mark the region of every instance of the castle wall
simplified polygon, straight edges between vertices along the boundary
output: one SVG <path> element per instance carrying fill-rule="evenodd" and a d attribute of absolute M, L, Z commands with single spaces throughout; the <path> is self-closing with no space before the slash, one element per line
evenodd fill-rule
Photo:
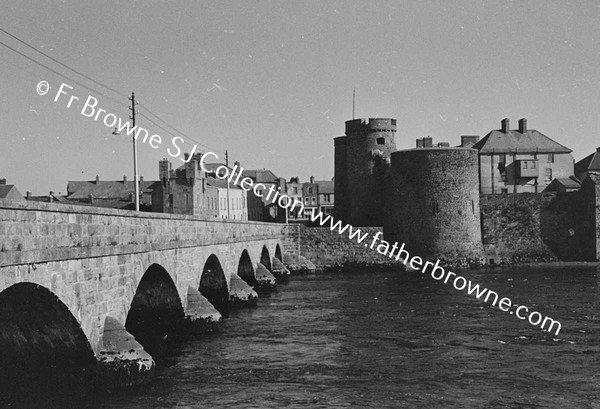
<path fill-rule="evenodd" d="M 478 174 L 478 151 L 466 148 L 423 148 L 393 152 L 391 156 L 391 166 L 386 192 L 386 208 L 383 226 L 384 238 L 389 242 L 404 242 L 410 253 L 423 257 L 448 259 L 477 258 L 483 256 L 481 240 Z"/>
<path fill-rule="evenodd" d="M 583 235 L 582 251 L 586 260 L 600 260 L 600 174 L 594 172 L 589 174 L 583 182 L 581 190 L 581 206 L 584 210 L 581 212 Z"/>
<path fill-rule="evenodd" d="M 580 192 L 563 193 L 549 192 L 540 194 L 526 193 L 515 195 L 481 195 L 481 202 L 483 242 L 488 259 L 493 259 L 494 263 L 507 262 L 529 262 L 563 260 L 583 260 L 590 259 L 584 254 L 583 247 L 586 243 Z"/>

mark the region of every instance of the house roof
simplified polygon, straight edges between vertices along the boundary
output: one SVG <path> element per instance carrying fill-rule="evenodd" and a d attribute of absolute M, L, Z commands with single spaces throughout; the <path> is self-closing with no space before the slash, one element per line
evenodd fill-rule
<path fill-rule="evenodd" d="M 15 186 L 16 185 L 0 185 L 0 199 L 10 198 L 11 195 L 14 198 L 19 197 L 20 199 L 24 199 L 22 195 Z"/>
<path fill-rule="evenodd" d="M 50 202 L 50 196 L 52 196 L 52 200 L 55 202 L 68 202 L 68 199 L 64 196 L 56 194 L 51 194 L 53 195 L 33 196 L 26 197 L 26 200 L 30 201 L 39 202 Z"/>
<path fill-rule="evenodd" d="M 243 177 L 250 177 L 256 182 L 276 183 L 279 178 L 271 171 L 266 169 L 248 170 L 244 169 L 242 173 Z"/>
<path fill-rule="evenodd" d="M 511 153 L 515 152 L 526 153 L 571 153 L 572 150 L 558 143 L 536 130 L 532 129 L 520 134 L 517 130 L 511 130 L 505 133 L 500 130 L 494 130 L 489 133 L 482 139 L 471 147 L 477 149 L 481 153 Z"/>
<path fill-rule="evenodd" d="M 585 157 L 575 164 L 575 174 L 579 174 L 586 171 L 600 171 L 600 147 L 595 152 Z"/>
<path fill-rule="evenodd" d="M 231 171 L 232 169 L 228 167 L 223 163 L 204 163 L 204 167 L 210 171 L 211 172 L 215 172 L 217 168 L 218 168 L 221 166 L 225 166 Z"/>
<path fill-rule="evenodd" d="M 67 187 L 67 196 L 69 200 L 78 199 L 87 199 L 91 193 L 96 198 L 119 199 L 128 199 L 130 194 L 135 191 L 135 186 L 133 181 L 97 181 L 69 181 Z M 140 183 L 140 189 L 142 193 L 151 193 L 160 181 L 144 181 Z"/>
<path fill-rule="evenodd" d="M 205 180 L 207 185 L 210 186 L 218 188 L 227 188 L 228 182 L 227 180 L 220 179 L 211 177 L 207 177 Z M 241 189 L 241 187 L 237 185 L 236 186 L 233 182 L 229 184 L 230 189 Z"/>
<path fill-rule="evenodd" d="M 567 188 L 579 188 L 581 187 L 581 183 L 573 178 L 555 178 L 556 182 L 561 184 Z"/>
<path fill-rule="evenodd" d="M 325 180 L 323 181 L 315 181 L 315 182 L 318 186 L 318 190 L 319 194 L 333 194 L 334 192 L 334 181 Z"/>

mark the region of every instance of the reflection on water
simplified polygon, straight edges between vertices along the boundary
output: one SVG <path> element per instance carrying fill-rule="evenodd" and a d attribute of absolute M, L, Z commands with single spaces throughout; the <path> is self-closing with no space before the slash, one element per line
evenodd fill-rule
<path fill-rule="evenodd" d="M 520 304 L 524 304 L 562 322 L 561 334 L 554 336 L 451 287 L 415 273 L 365 271 L 359 274 L 329 274 L 294 277 L 277 292 L 261 298 L 257 308 L 233 311 L 223 325 L 222 332 L 184 340 L 161 364 L 154 384 L 88 399 L 87 408 L 182 408 L 199 407 L 222 408 L 295 408 L 396 407 L 449 408 L 542 407 L 557 408 L 600 407 L 600 318 L 599 273 L 594 267 L 545 267 L 465 272 L 464 276 Z"/>

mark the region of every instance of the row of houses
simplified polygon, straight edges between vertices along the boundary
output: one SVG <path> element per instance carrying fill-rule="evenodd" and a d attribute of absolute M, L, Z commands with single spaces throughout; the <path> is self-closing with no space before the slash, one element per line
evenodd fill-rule
<path fill-rule="evenodd" d="M 203 218 L 262 221 L 284 223 L 290 220 L 306 220 L 315 208 L 328 214 L 332 213 L 334 205 L 333 181 L 315 181 L 312 176 L 309 182 L 301 183 L 296 176 L 288 182 L 267 169 L 243 170 L 241 176 L 250 178 L 258 188 L 256 195 L 253 190 L 247 191 L 232 182 L 217 177 L 216 171 L 220 167 L 226 167 L 232 172 L 234 168 L 240 169 L 240 164 L 236 162 L 233 169 L 222 163 L 204 163 L 204 170 L 200 165 L 201 154 L 197 153 L 191 158 L 186 155 L 186 163 L 173 170 L 170 160 L 164 159 L 159 162 L 159 180 L 146 181 L 142 176 L 139 181 L 140 211 L 193 215 Z M 13 200 L 25 200 L 63 203 L 132 210 L 135 208 L 135 184 L 124 176 L 122 180 L 114 181 L 101 180 L 98 175 L 93 181 L 68 181 L 66 195 L 51 193 L 43 196 L 33 196 L 28 191 L 24 199 L 14 185 L 6 185 L 6 179 L 0 180 L 0 198 L 9 198 Z M 277 191 L 303 203 L 304 210 L 297 206 L 290 211 L 280 206 L 274 195 L 268 195 L 268 191 Z"/>

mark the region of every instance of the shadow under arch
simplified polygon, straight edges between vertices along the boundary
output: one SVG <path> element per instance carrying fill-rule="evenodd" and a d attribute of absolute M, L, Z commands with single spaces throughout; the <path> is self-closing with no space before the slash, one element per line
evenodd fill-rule
<path fill-rule="evenodd" d="M 0 402 L 5 404 L 12 402 L 18 406 L 34 407 L 37 403 L 49 398 L 53 403 L 62 398 L 69 401 L 80 398 L 91 388 L 95 379 L 97 364 L 94 353 L 81 327 L 66 305 L 53 293 L 46 288 L 37 284 L 22 282 L 13 285 L 0 293 L 0 321 L 2 326 L 0 332 Z M 47 401 L 44 406 L 51 403 Z"/>
<path fill-rule="evenodd" d="M 283 260 L 281 248 L 279 244 L 276 245 L 275 253 L 274 257 L 278 259 L 279 261 L 283 262 Z"/>
<path fill-rule="evenodd" d="M 251 261 L 248 251 L 244 249 L 240 257 L 238 265 L 237 274 L 239 277 L 243 279 L 246 283 L 252 287 L 255 287 L 258 283 L 256 279 L 254 268 Z"/>
<path fill-rule="evenodd" d="M 223 316 L 227 315 L 228 307 L 229 293 L 226 278 L 220 262 L 215 254 L 211 254 L 208 258 L 203 268 L 199 287 L 199 291 Z"/>
<path fill-rule="evenodd" d="M 165 348 L 179 331 L 184 323 L 184 312 L 181 301 L 175 285 L 167 271 L 161 266 L 155 263 L 148 267 L 139 283 L 130 307 L 125 324 L 126 330 L 135 337 L 145 350 L 155 357 L 164 354 Z"/>
<path fill-rule="evenodd" d="M 272 271 L 271 259 L 267 248 L 265 244 L 262 249 L 260 260 L 260 263 L 264 265 L 269 271 Z"/>

